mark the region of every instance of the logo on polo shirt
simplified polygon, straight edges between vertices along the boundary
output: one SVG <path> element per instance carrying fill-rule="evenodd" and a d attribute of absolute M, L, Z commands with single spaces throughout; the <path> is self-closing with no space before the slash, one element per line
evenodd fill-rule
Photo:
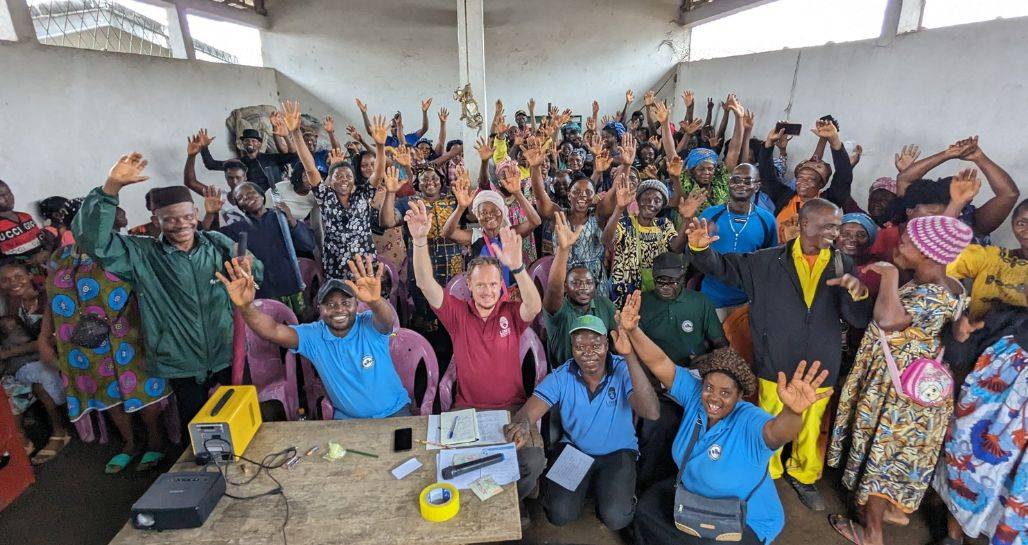
<path fill-rule="evenodd" d="M 616 397 L 616 392 L 614 387 L 610 386 L 608 389 L 607 393 L 610 400 L 614 400 Z"/>
<path fill-rule="evenodd" d="M 694 323 L 690 320 L 684 320 L 681 325 L 682 331 L 686 333 L 692 333 L 694 330 Z"/>
<path fill-rule="evenodd" d="M 718 461 L 721 455 L 722 451 L 721 446 L 717 444 L 713 444 L 708 450 L 708 454 L 709 458 L 713 461 Z"/>
<path fill-rule="evenodd" d="M 366 355 L 361 359 L 361 364 L 364 369 L 370 369 L 374 364 L 374 358 L 370 355 Z"/>
<path fill-rule="evenodd" d="M 507 337 L 510 333 L 510 328 L 508 319 L 504 316 L 499 317 L 499 323 L 500 329 L 499 333 L 500 337 Z"/>

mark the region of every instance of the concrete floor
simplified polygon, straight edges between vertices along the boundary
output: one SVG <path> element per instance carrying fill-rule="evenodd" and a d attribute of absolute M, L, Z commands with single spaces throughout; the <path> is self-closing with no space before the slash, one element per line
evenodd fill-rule
<path fill-rule="evenodd" d="M 117 443 L 102 445 L 74 440 L 57 459 L 37 469 L 37 483 L 0 514 L 0 544 L 25 545 L 106 545 L 123 525 L 131 505 L 148 487 L 159 472 L 139 473 L 128 471 L 114 477 L 103 474 L 103 466 L 109 458 L 118 452 Z M 845 512 L 838 472 L 828 472 L 821 486 L 830 510 L 824 513 L 812 513 L 802 506 L 792 489 L 783 480 L 777 483 L 787 517 L 786 527 L 776 543 L 783 545 L 844 545 L 848 543 L 833 531 L 827 521 L 827 514 Z M 538 502 L 528 501 L 533 523 L 520 544 L 575 544 L 618 545 L 631 543 L 605 527 L 587 510 L 583 518 L 561 529 L 548 524 Z M 889 527 L 886 535 L 888 544 L 923 545 L 931 542 L 929 526 L 940 532 L 945 525 L 943 520 L 927 521 L 925 514 L 942 515 L 941 507 L 929 499 L 907 528 Z M 29 430 L 38 445 L 45 439 L 44 430 Z M 170 462 L 159 469 L 165 471 Z"/>

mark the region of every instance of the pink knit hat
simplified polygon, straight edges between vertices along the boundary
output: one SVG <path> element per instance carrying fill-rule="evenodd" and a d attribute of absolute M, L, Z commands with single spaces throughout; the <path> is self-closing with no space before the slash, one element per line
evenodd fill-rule
<path fill-rule="evenodd" d="M 897 194 L 897 183 L 895 179 L 890 177 L 880 177 L 874 181 L 870 187 L 869 192 L 879 189 L 883 189 L 893 194 Z"/>
<path fill-rule="evenodd" d="M 920 252 L 930 259 L 944 265 L 952 263 L 971 241 L 973 237 L 972 229 L 960 220 L 946 216 L 925 216 L 910 220 L 907 224 L 906 231 L 912 243 L 917 247 Z"/>

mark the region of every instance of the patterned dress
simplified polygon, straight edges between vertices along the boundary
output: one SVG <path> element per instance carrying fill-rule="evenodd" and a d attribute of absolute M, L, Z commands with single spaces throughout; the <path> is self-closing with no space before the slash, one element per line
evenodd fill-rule
<path fill-rule="evenodd" d="M 426 199 L 419 194 L 410 197 L 402 198 L 397 201 L 397 213 L 401 217 L 409 210 L 411 202 L 419 201 L 424 203 L 431 223 L 427 243 L 435 280 L 444 287 L 451 278 L 464 272 L 464 265 L 468 248 L 442 236 L 442 227 L 458 205 L 452 196 L 443 196 L 433 201 Z M 428 331 L 436 331 L 439 325 L 435 314 L 430 308 L 422 292 L 414 284 L 412 244 L 407 244 L 408 266 L 407 274 L 409 289 L 414 305 L 415 318 L 419 321 L 419 330 Z M 409 233 L 405 232 L 405 236 L 409 238 Z"/>
<path fill-rule="evenodd" d="M 605 286 L 607 281 L 607 274 L 604 266 L 605 248 L 602 241 L 602 229 L 593 209 L 587 220 L 581 227 L 582 231 L 579 237 L 572 246 L 568 262 L 568 269 L 578 266 L 584 266 L 589 269 L 599 286 Z"/>
<path fill-rule="evenodd" d="M 373 236 L 377 256 L 383 257 L 390 261 L 394 266 L 399 267 L 407 254 L 405 239 L 405 227 L 402 225 L 396 227 L 385 229 L 383 234 Z M 385 190 L 383 185 L 376 192 L 372 203 L 375 210 L 380 209 L 384 201 L 385 195 Z M 405 184 L 403 187 L 409 188 L 411 184 Z M 401 270 L 397 274 L 403 274 Z"/>
<path fill-rule="evenodd" d="M 508 217 L 511 229 L 519 225 L 528 221 L 528 215 L 514 196 L 505 197 L 505 203 L 508 208 Z M 523 261 L 526 266 L 532 264 L 537 258 L 537 253 L 534 234 L 528 234 L 522 238 Z M 536 206 L 535 198 L 529 181 L 525 179 L 522 183 L 522 193 L 530 204 Z"/>
<path fill-rule="evenodd" d="M 627 296 L 638 288 L 644 288 L 642 271 L 651 269 L 654 258 L 670 249 L 670 242 L 677 234 L 672 221 L 659 217 L 655 218 L 652 226 L 645 227 L 639 224 L 635 216 L 626 214 L 619 222 L 616 227 L 613 241 L 614 253 L 610 277 L 610 298 L 618 309 L 622 306 Z"/>
<path fill-rule="evenodd" d="M 324 233 L 324 245 L 322 258 L 324 271 L 329 278 L 348 279 L 350 274 L 347 264 L 355 255 L 376 255 L 374 240 L 372 236 L 372 227 L 378 224 L 378 211 L 371 205 L 375 190 L 366 184 L 358 184 L 349 198 L 349 205 L 344 205 L 333 190 L 323 183 L 314 187 L 313 191 L 320 208 Z"/>
<path fill-rule="evenodd" d="M 936 474 L 934 487 L 966 534 L 975 537 L 983 534 L 991 536 L 990 545 L 1028 544 L 1028 459 L 1025 455 L 1028 444 L 1028 351 L 1010 335 L 1001 338 L 983 353 L 972 372 L 965 381 L 955 410 L 955 418 L 945 444 L 945 455 Z"/>
<path fill-rule="evenodd" d="M 105 270 L 89 256 L 79 253 L 76 246 L 66 246 L 55 251 L 51 258 L 46 288 L 51 307 L 58 355 L 58 366 L 64 380 L 69 418 L 73 423 L 91 410 L 103 411 L 121 404 L 126 412 L 135 412 L 166 397 L 171 393 L 167 380 L 148 374 L 136 298 L 132 296 L 132 286 Z M 113 321 L 109 340 L 95 350 L 71 344 L 72 332 L 84 313 L 96 314 Z"/>
<path fill-rule="evenodd" d="M 917 509 L 930 482 L 953 407 L 951 399 L 940 407 L 925 407 L 898 396 L 890 377 L 879 339 L 879 329 L 873 322 L 867 329 L 855 359 L 854 366 L 841 390 L 837 414 L 827 455 L 827 464 L 838 468 L 843 461 L 845 443 L 851 442 L 842 482 L 847 489 L 854 491 L 858 505 L 866 504 L 870 496 L 882 497 L 908 514 Z M 917 358 L 935 358 L 940 352 L 942 328 L 956 317 L 962 306 L 962 298 L 954 295 L 943 285 L 908 283 L 899 290 L 900 302 L 913 321 L 907 329 L 886 335 L 890 349 L 900 372 Z"/>

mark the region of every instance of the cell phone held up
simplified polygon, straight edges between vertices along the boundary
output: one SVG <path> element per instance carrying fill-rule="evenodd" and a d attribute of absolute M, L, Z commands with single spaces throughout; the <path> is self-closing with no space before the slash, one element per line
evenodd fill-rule
<path fill-rule="evenodd" d="M 393 452 L 402 452 L 411 450 L 412 446 L 412 428 L 402 428 L 394 431 L 394 437 Z"/>
<path fill-rule="evenodd" d="M 778 122 L 775 127 L 775 132 L 780 132 L 783 128 L 785 131 L 784 135 L 788 135 L 795 136 L 800 135 L 802 128 L 802 124 L 796 123 Z"/>

